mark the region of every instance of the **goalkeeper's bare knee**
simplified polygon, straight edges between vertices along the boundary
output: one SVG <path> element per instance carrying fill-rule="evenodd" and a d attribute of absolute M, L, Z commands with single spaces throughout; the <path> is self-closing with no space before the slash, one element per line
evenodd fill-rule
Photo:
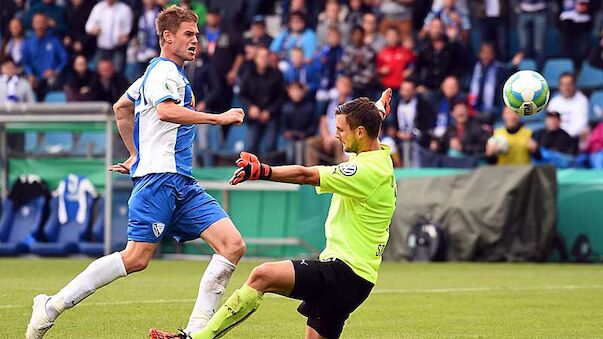
<path fill-rule="evenodd" d="M 290 274 L 294 274 L 283 269 L 282 262 L 267 262 L 255 267 L 247 280 L 247 284 L 257 290 L 263 293 L 269 292 L 282 294 L 285 292 L 290 292 L 289 280 L 294 279 L 289 276 Z"/>

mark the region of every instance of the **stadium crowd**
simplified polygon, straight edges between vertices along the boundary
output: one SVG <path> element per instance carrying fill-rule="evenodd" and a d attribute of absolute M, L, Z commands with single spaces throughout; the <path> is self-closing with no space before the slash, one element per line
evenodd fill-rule
<path fill-rule="evenodd" d="M 283 157 L 280 162 L 335 163 L 346 157 L 334 136 L 336 106 L 354 97 L 365 96 L 375 99 L 384 88 L 394 88 L 393 113 L 389 116 L 382 131 L 382 141 L 392 146 L 395 166 L 444 167 L 473 167 L 483 163 L 513 164 L 552 163 L 560 167 L 582 167 L 603 168 L 603 123 L 598 123 L 603 111 L 603 57 L 603 5 L 597 0 L 479 0 L 475 1 L 451 0 L 281 0 L 179 1 L 155 0 L 0 0 L 0 57 L 1 63 L 0 102 L 44 102 L 49 92 L 64 91 L 65 101 L 116 101 L 136 78 L 142 75 L 148 62 L 158 55 L 159 47 L 154 22 L 161 8 L 174 4 L 191 8 L 198 14 L 201 31 L 197 59 L 184 67 L 196 99 L 196 110 L 218 113 L 236 105 L 246 108 L 245 134 L 237 127 L 219 129 L 217 140 L 209 128 L 200 127 L 200 149 L 210 152 L 216 140 L 223 142 L 233 155 L 243 147 L 250 152 Z M 553 94 L 546 113 L 524 120 L 505 108 L 501 96 L 503 82 L 516 70 L 531 68 L 545 73 Z M 203 166 L 215 162 L 202 159 Z"/>

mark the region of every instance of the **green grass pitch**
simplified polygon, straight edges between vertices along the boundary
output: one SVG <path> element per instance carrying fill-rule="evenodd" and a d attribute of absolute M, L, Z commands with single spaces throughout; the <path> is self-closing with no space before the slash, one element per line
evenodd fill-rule
<path fill-rule="evenodd" d="M 342 338 L 603 338 L 603 269 L 600 265 L 506 264 L 414 264 L 384 263 L 380 271 L 380 278 L 371 296 L 349 319 Z M 199 278 L 207 262 L 155 260 L 146 271 L 120 280 L 100 290 L 82 303 L 61 316 L 45 338 L 146 338 L 150 326 L 171 330 L 185 326 L 197 292 Z M 91 261 L 83 259 L 0 259 L 0 338 L 23 338 L 30 314 L 32 297 L 40 292 L 55 293 Z M 296 311 L 298 302 L 277 296 L 267 296 L 259 309 L 249 320 L 229 333 L 228 338 L 302 338 L 306 322 Z M 228 288 L 227 295 L 239 287 L 257 262 L 244 260 L 239 266 Z"/>

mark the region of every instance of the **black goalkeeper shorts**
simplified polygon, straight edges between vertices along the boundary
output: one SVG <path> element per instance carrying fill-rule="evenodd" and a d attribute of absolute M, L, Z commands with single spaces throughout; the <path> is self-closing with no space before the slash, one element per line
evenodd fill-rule
<path fill-rule="evenodd" d="M 295 285 L 290 297 L 303 300 L 298 309 L 300 313 L 308 318 L 307 325 L 314 329 L 319 334 L 327 339 L 339 338 L 342 332 L 344 324 L 351 313 L 367 299 L 374 285 L 356 274 L 347 264 L 338 259 L 327 259 L 323 260 L 292 260 L 295 272 Z"/>

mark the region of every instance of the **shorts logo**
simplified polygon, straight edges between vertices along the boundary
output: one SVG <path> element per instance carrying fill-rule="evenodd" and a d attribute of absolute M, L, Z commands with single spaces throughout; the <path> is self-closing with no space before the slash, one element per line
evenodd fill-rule
<path fill-rule="evenodd" d="M 357 171 L 357 166 L 355 163 L 345 162 L 346 163 L 341 163 L 338 167 L 341 173 L 346 176 L 350 176 L 354 175 Z"/>
<path fill-rule="evenodd" d="M 156 237 L 159 237 L 163 232 L 165 228 L 165 225 L 166 224 L 157 222 L 158 223 L 153 223 L 152 226 L 153 233 L 154 233 Z"/>
<path fill-rule="evenodd" d="M 319 259 L 319 261 L 324 263 L 325 262 L 334 262 L 338 259 L 336 258 L 322 258 L 324 259 Z"/>

